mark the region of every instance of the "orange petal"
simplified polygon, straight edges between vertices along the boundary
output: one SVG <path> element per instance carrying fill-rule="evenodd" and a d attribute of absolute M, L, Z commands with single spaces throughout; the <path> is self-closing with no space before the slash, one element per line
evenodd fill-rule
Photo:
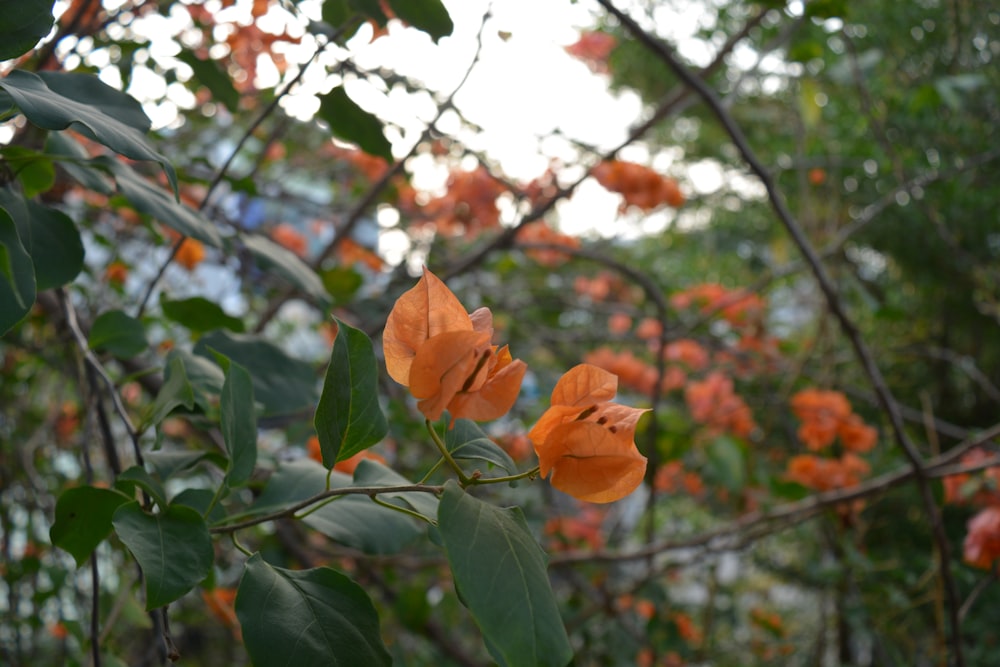
<path fill-rule="evenodd" d="M 493 320 L 492 313 L 488 307 L 481 307 L 469 314 L 469 316 L 475 331 L 489 331 L 492 336 L 493 328 Z"/>
<path fill-rule="evenodd" d="M 476 380 L 478 376 L 486 374 L 487 360 L 484 355 L 490 355 L 489 334 L 470 331 L 453 331 L 440 334 L 429 339 L 419 346 L 412 360 L 408 381 L 411 394 L 420 400 L 417 407 L 429 419 L 436 421 L 453 398 L 461 391 Z"/>
<path fill-rule="evenodd" d="M 497 419 L 507 413 L 516 401 L 527 366 L 522 360 L 517 360 L 504 366 L 502 370 L 491 376 L 479 391 L 458 394 L 448 405 L 448 410 L 454 419 L 465 418 L 477 421 L 485 421 Z"/>
<path fill-rule="evenodd" d="M 549 476 L 552 486 L 578 499 L 598 503 L 612 502 L 631 494 L 641 483 L 645 474 L 647 459 L 638 452 L 634 443 L 622 441 L 604 427 L 592 422 L 575 421 L 555 427 L 549 435 L 539 454 L 541 476 Z"/>
<path fill-rule="evenodd" d="M 612 399 L 616 393 L 618 381 L 617 376 L 599 367 L 588 364 L 579 364 L 565 373 L 557 383 L 552 393 L 551 400 L 551 405 L 586 406 Z"/>
<path fill-rule="evenodd" d="M 390 377 L 407 387 L 411 364 L 418 348 L 427 340 L 441 333 L 453 331 L 470 331 L 474 328 L 470 317 L 456 297 L 441 280 L 425 269 L 424 274 L 415 286 L 400 296 L 389 315 L 383 333 L 383 346 L 387 370 Z"/>
<path fill-rule="evenodd" d="M 559 425 L 571 422 L 577 418 L 584 410 L 579 406 L 552 405 L 539 419 L 529 432 L 528 437 L 536 448 L 536 454 L 546 441 L 550 433 Z"/>

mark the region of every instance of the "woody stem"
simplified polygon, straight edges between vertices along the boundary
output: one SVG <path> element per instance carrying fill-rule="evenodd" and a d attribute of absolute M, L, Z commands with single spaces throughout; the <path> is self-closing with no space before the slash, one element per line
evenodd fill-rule
<path fill-rule="evenodd" d="M 466 475 L 447 449 L 447 447 L 435 430 L 432 423 L 429 419 L 425 419 L 425 425 L 431 437 L 445 461 L 458 476 L 460 484 L 463 488 L 467 487 L 473 480 Z"/>

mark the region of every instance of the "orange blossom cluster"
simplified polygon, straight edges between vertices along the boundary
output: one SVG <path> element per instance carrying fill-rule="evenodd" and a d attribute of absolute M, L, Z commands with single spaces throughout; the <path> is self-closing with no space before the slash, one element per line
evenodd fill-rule
<path fill-rule="evenodd" d="M 654 210 L 665 204 L 675 208 L 682 206 L 685 198 L 675 180 L 661 175 L 653 169 L 636 163 L 618 160 L 610 160 L 599 163 L 590 171 L 593 176 L 605 189 L 622 194 L 623 200 L 620 209 L 622 213 L 630 206 L 634 206 L 645 212 Z"/>
<path fill-rule="evenodd" d="M 989 466 L 977 474 L 965 473 L 949 476 L 944 479 L 945 502 L 983 507 L 967 524 L 967 532 L 963 546 L 963 556 L 965 561 L 976 567 L 990 570 L 1000 558 L 1000 466 Z M 961 460 L 962 465 L 978 465 L 995 457 L 982 448 L 977 448 L 964 455 Z"/>

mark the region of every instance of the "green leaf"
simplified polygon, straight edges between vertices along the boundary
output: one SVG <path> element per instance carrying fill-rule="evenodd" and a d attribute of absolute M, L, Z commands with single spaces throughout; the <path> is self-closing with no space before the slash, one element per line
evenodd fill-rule
<path fill-rule="evenodd" d="M 248 483 L 255 469 L 257 457 L 257 428 L 252 380 L 248 371 L 242 366 L 219 354 L 221 364 L 225 371 L 225 382 L 223 386 L 220 400 L 222 434 L 229 456 L 225 482 L 231 489 Z"/>
<path fill-rule="evenodd" d="M 4 10 L 0 15 L 0 61 L 15 58 L 31 50 L 52 28 L 54 21 L 52 10 L 54 0 L 18 0 L 17 2 L 5 3 Z"/>
<path fill-rule="evenodd" d="M 222 238 L 212 223 L 188 206 L 175 200 L 159 187 L 137 174 L 129 165 L 104 157 L 93 159 L 93 163 L 101 165 L 114 175 L 117 184 L 122 194 L 138 212 L 148 215 L 168 226 L 185 236 L 191 237 L 215 247 L 223 246 Z"/>
<path fill-rule="evenodd" d="M 155 609 L 178 599 L 207 577 L 211 571 L 214 555 L 211 539 L 205 522 L 200 513 L 189 507 L 174 504 L 155 516 L 145 513 L 136 501 L 121 506 L 114 514 L 113 523 L 116 533 L 137 560 L 144 574 L 146 594 L 146 610 Z"/>
<path fill-rule="evenodd" d="M 708 443 L 706 450 L 708 465 L 707 471 L 712 478 L 718 481 L 731 491 L 738 492 L 742 490 L 746 483 L 746 464 L 743 446 L 735 439 L 728 436 L 720 436 Z"/>
<path fill-rule="evenodd" d="M 161 482 L 154 477 L 140 465 L 134 465 L 118 475 L 115 480 L 115 487 L 133 497 L 137 488 L 143 490 L 161 508 L 168 507 L 166 491 Z"/>
<path fill-rule="evenodd" d="M 238 332 L 243 332 L 245 328 L 243 321 L 238 318 L 228 315 L 218 304 L 203 297 L 196 297 L 180 300 L 170 300 L 161 293 L 160 304 L 164 316 L 194 332 L 204 332 L 223 328 Z"/>
<path fill-rule="evenodd" d="M 112 516 L 117 508 L 130 500 L 127 496 L 112 490 L 87 486 L 70 488 L 63 492 L 56 502 L 54 522 L 49 533 L 52 544 L 65 550 L 73 556 L 78 567 L 84 564 L 95 549 L 112 531 Z"/>
<path fill-rule="evenodd" d="M 378 118 L 363 109 L 350 99 L 342 87 L 337 87 L 320 98 L 319 117 L 328 124 L 333 134 L 339 138 L 356 144 L 365 152 L 392 161 L 391 145 L 383 134 L 383 124 Z"/>
<path fill-rule="evenodd" d="M 183 361 L 178 355 L 168 355 L 164 378 L 164 382 L 147 416 L 144 420 L 144 425 L 158 425 L 176 408 L 182 406 L 190 410 L 194 407 L 195 402 L 194 391 L 188 379 Z"/>
<path fill-rule="evenodd" d="M 14 103 L 31 123 L 48 130 L 63 130 L 71 127 L 117 152 L 133 159 L 159 162 L 164 170 L 174 192 L 178 191 L 176 173 L 166 158 L 152 149 L 139 129 L 133 126 L 134 115 L 127 111 L 131 106 L 123 100 L 131 98 L 105 84 L 95 77 L 90 76 L 86 94 L 80 100 L 64 96 L 51 89 L 40 76 L 25 71 L 15 70 L 0 80 L 0 87 L 10 95 Z M 122 113 L 127 112 L 124 121 L 110 114 Z M 73 85 L 73 91 L 80 94 L 80 86 Z"/>
<path fill-rule="evenodd" d="M 520 508 L 498 508 L 467 494 L 452 480 L 445 485 L 438 515 L 440 532 L 458 591 L 482 631 L 491 654 L 501 665 L 545 667 L 561 667 L 570 661 L 573 655 L 547 575 L 545 555 L 529 531 Z"/>
<path fill-rule="evenodd" d="M 510 456 L 498 445 L 487 436 L 475 422 L 465 419 L 458 419 L 445 433 L 444 441 L 448 449 L 456 459 L 472 460 L 482 461 L 491 467 L 495 466 L 503 470 L 507 474 L 513 474 L 517 472 L 516 464 Z"/>
<path fill-rule="evenodd" d="M 36 289 L 33 263 L 29 254 L 22 244 L 15 221 L 5 208 L 0 208 L 0 335 L 4 334 L 28 314 L 35 300 Z"/>
<path fill-rule="evenodd" d="M 391 665 L 392 660 L 382 641 L 378 615 L 370 599 L 361 587 L 343 574 L 326 567 L 295 571 L 271 566 L 257 553 L 248 560 L 239 585 L 235 606 L 247 650 L 256 667 L 300 665 L 319 665 L 380 667 Z"/>
<path fill-rule="evenodd" d="M 228 460 L 217 452 L 205 450 L 178 450 L 162 448 L 145 454 L 144 461 L 151 466 L 152 470 L 158 478 L 165 481 L 176 474 L 193 468 L 202 461 L 208 461 L 224 470 Z"/>
<path fill-rule="evenodd" d="M 184 49 L 176 57 L 193 69 L 195 80 L 209 90 L 215 100 L 223 104 L 229 112 L 235 114 L 238 110 L 240 95 L 234 86 L 231 79 L 218 62 L 211 60 L 201 60 L 192 51 Z"/>
<path fill-rule="evenodd" d="M 247 249 L 257 258 L 264 269 L 272 268 L 295 286 L 324 306 L 330 304 L 330 298 L 319 276 L 298 255 L 279 245 L 270 239 L 259 235 L 246 235 L 242 239 Z"/>
<path fill-rule="evenodd" d="M 62 96 L 95 108 L 114 119 L 123 123 L 142 133 L 148 133 L 151 128 L 151 121 L 144 111 L 140 102 L 131 96 L 104 84 L 90 74 L 83 73 L 52 71 L 43 71 L 37 73 L 49 89 Z"/>
<path fill-rule="evenodd" d="M 320 277 L 326 291 L 332 298 L 335 304 L 347 304 L 364 283 L 364 278 L 353 268 L 335 266 L 320 272 Z"/>
<path fill-rule="evenodd" d="M 398 552 L 422 532 L 416 521 L 396 511 L 379 506 L 364 495 L 346 495 L 326 504 L 305 516 L 303 520 L 306 524 L 337 542 L 373 554 L 390 554 Z M 327 469 L 309 458 L 282 464 L 269 480 L 267 485 L 252 507 L 253 514 L 267 513 L 281 510 L 321 493 L 326 489 Z M 343 473 L 331 472 L 331 488 L 342 488 L 358 484 Z"/>
<path fill-rule="evenodd" d="M 30 252 L 33 261 L 37 287 L 39 291 L 64 285 L 74 280 L 83 268 L 84 262 L 84 247 L 78 230 L 75 224 L 65 213 L 28 200 L 27 207 L 31 224 L 31 247 Z"/>
<path fill-rule="evenodd" d="M 312 364 L 291 357 L 274 344 L 257 336 L 215 331 L 202 337 L 194 347 L 194 353 L 211 359 L 209 349 L 216 350 L 249 370 L 252 378 L 255 399 L 264 407 L 260 417 L 297 414 L 312 410 L 318 398 L 315 378 L 316 372 Z"/>
<path fill-rule="evenodd" d="M 389 5 L 398 18 L 418 29 L 422 30 L 430 35 L 434 42 L 438 42 L 441 38 L 452 33 L 454 26 L 446 8 L 440 0 L 389 0 Z"/>
<path fill-rule="evenodd" d="M 172 504 L 177 505 L 182 505 L 193 509 L 203 516 L 210 522 L 219 521 L 225 518 L 226 514 L 224 508 L 216 500 L 216 495 L 214 491 L 210 489 L 202 489 L 188 488 L 183 490 L 172 498 Z"/>
<path fill-rule="evenodd" d="M 104 312 L 94 320 L 89 334 L 88 341 L 90 348 L 96 351 L 106 351 L 120 358 L 130 358 L 146 350 L 148 346 L 143 325 L 140 321 L 118 310 Z"/>
<path fill-rule="evenodd" d="M 347 0 L 324 0 L 322 7 L 321 14 L 322 20 L 334 28 L 339 28 L 347 22 L 351 17 L 353 13 L 351 8 Z"/>
<path fill-rule="evenodd" d="M 388 425 L 378 402 L 378 371 L 371 341 L 364 333 L 334 318 L 333 325 L 336 335 L 320 398 L 315 412 L 314 423 L 319 438 L 324 465 L 330 469 L 337 461 L 343 460 L 379 442 L 388 433 Z"/>
<path fill-rule="evenodd" d="M 64 132 L 51 132 L 47 135 L 45 150 L 49 155 L 67 158 L 60 160 L 60 167 L 85 188 L 104 195 L 110 195 L 114 193 L 114 184 L 103 169 L 99 169 L 91 160 L 89 155 L 76 139 Z"/>
<path fill-rule="evenodd" d="M 52 188 L 55 181 L 55 170 L 50 157 L 21 146 L 7 146 L 0 149 L 4 161 L 9 164 L 11 169 L 21 183 L 25 197 L 29 199 Z"/>
<path fill-rule="evenodd" d="M 218 365 L 206 358 L 182 349 L 173 349 L 167 357 L 168 364 L 175 357 L 181 360 L 184 371 L 192 390 L 194 405 L 200 407 L 202 411 L 209 413 L 217 407 L 225 379 L 224 373 Z M 193 404 L 189 409 L 194 408 Z"/>

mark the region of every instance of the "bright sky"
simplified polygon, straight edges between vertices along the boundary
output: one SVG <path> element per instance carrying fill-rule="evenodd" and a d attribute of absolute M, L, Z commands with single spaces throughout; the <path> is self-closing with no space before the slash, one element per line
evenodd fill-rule
<path fill-rule="evenodd" d="M 439 125 L 472 149 L 486 153 L 509 178 L 524 182 L 542 173 L 554 159 L 571 164 L 577 160 L 577 149 L 568 140 L 551 136 L 553 131 L 603 151 L 618 145 L 644 110 L 636 94 L 610 94 L 606 77 L 592 73 L 585 64 L 567 54 L 563 48 L 579 39 L 580 31 L 593 27 L 596 3 L 580 0 L 444 0 L 455 25 L 454 33 L 434 44 L 426 34 L 392 21 L 388 35 L 370 43 L 371 30 L 367 25 L 342 49 L 331 49 L 282 103 L 286 113 L 307 121 L 318 109 L 318 97 L 340 81 L 329 74 L 347 57 L 365 69 L 388 68 L 422 82 L 442 96 L 453 91 L 472 61 L 483 16 L 490 12 L 482 36 L 481 58 L 454 101 L 466 118 L 483 129 L 479 132 L 463 131 L 457 118 L 446 116 Z M 191 23 L 186 12 L 178 8 L 168 17 L 152 14 L 133 23 L 134 31 L 150 40 L 148 57 L 140 52 L 128 92 L 142 101 L 156 128 L 179 123 L 182 113 L 195 104 L 192 94 L 180 83 L 168 84 L 154 71 L 148 59 L 173 68 L 178 45 L 161 37 L 181 32 Z M 557 209 L 560 229 L 571 234 L 634 235 L 661 231 L 676 215 L 670 210 L 643 216 L 618 216 L 619 199 L 588 179 L 571 199 L 561 202 Z M 363 82 L 349 81 L 346 88 L 354 100 L 390 123 L 387 133 L 398 156 L 407 153 L 437 109 L 430 97 L 378 90 Z M 316 42 L 300 28 L 301 22 L 276 3 L 258 25 L 265 31 L 280 33 L 289 25 L 289 33 L 303 36 L 301 45 L 280 45 L 291 63 L 306 62 L 316 49 Z M 686 11 L 655 17 L 657 27 L 669 26 L 676 38 L 692 34 L 706 16 L 699 0 L 690 0 Z M 430 190 L 441 186 L 447 171 L 426 158 L 409 165 L 416 185 Z M 663 154 L 650 158 L 641 145 L 628 147 L 621 156 L 666 169 L 677 156 Z M 719 174 L 708 165 L 689 165 L 699 177 L 697 190 L 712 190 L 721 184 Z M 220 19 L 248 18 L 252 0 L 238 0 L 235 6 L 221 11 Z M 274 67 L 260 66 L 258 87 L 273 87 L 280 81 Z M 297 7 L 305 16 L 319 20 L 322 0 L 303 0 Z M 110 85 L 122 86 L 112 68 L 101 74 Z M 87 62 L 95 67 L 107 64 L 107 55 L 95 54 Z M 582 172 L 565 170 L 564 178 L 574 180 Z M 219 0 L 206 0 L 207 7 L 218 10 Z M 111 7 L 125 0 L 104 0 Z M 684 53 L 696 61 L 699 54 Z M 684 178 L 681 187 L 691 187 Z"/>

